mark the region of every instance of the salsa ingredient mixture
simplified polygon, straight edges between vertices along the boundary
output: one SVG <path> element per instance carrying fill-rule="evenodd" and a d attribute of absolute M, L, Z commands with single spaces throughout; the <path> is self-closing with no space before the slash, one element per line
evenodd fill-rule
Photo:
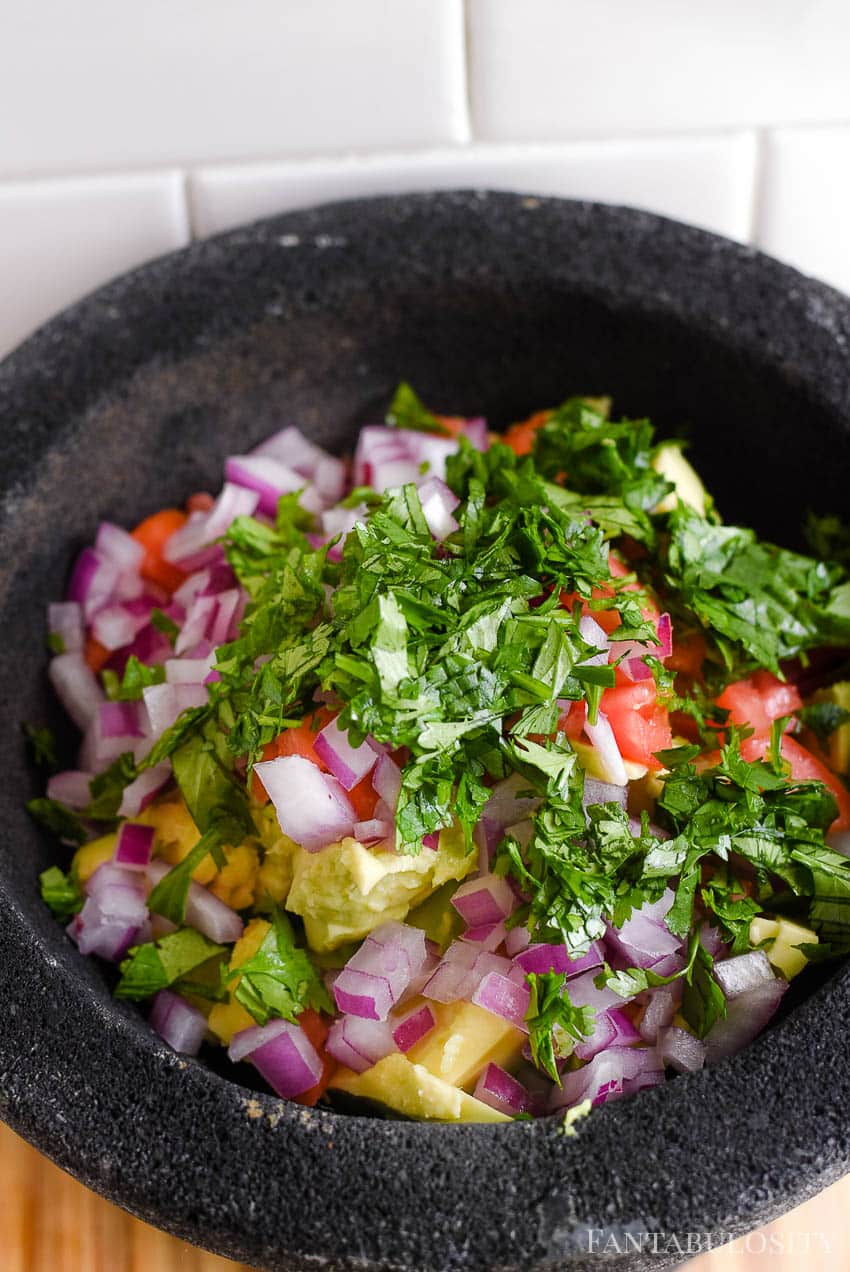
<path fill-rule="evenodd" d="M 502 1121 L 568 1110 L 568 1115 L 723 1060 L 751 1042 L 776 1012 L 791 980 L 812 964 L 850 951 L 850 713 L 850 583 L 835 518 L 809 519 L 823 561 L 762 542 L 752 530 L 724 524 L 678 442 L 656 443 L 649 420 L 610 419 L 607 399 L 573 398 L 493 436 L 484 420 L 433 415 L 403 383 L 384 422 L 362 428 L 351 463 L 326 453 L 291 426 L 225 464 L 223 489 L 156 512 L 129 533 L 106 521 L 75 563 L 65 601 L 49 606 L 50 681 L 82 737 L 77 769 L 54 773 L 30 812 L 75 851 L 67 874 L 55 866 L 40 876 L 43 897 L 82 951 L 115 965 L 115 996 L 148 1004 L 152 1028 L 186 1055 L 217 1042 L 283 1098 L 441 1121 Z M 50 733 L 28 729 L 35 756 L 56 770 Z"/>

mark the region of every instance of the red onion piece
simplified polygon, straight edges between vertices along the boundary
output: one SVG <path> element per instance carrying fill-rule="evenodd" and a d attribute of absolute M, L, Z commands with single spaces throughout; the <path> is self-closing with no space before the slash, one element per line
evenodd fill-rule
<path fill-rule="evenodd" d="M 136 817 L 154 799 L 171 778 L 172 770 L 170 759 L 142 771 L 124 790 L 118 812 L 120 817 Z"/>
<path fill-rule="evenodd" d="M 113 856 L 114 863 L 127 869 L 144 871 L 150 865 L 155 833 L 153 827 L 125 821 L 120 827 Z"/>
<path fill-rule="evenodd" d="M 77 918 L 75 939 L 82 954 L 94 953 L 108 960 L 118 961 L 135 941 L 148 916 L 143 882 L 137 874 L 106 862 L 95 871 L 86 885 L 87 897 L 83 907 Z"/>
<path fill-rule="evenodd" d="M 288 1021 L 276 1019 L 261 1027 L 253 1027 L 235 1034 L 228 1051 L 229 1058 L 234 1062 L 248 1058 L 276 1093 L 284 1098 L 292 1098 L 303 1093 L 319 1082 L 323 1069 L 323 1062 L 301 1027 Z"/>
<path fill-rule="evenodd" d="M 775 974 L 763 950 L 755 950 L 748 953 L 724 960 L 714 970 L 715 978 L 728 1002 L 764 982 L 775 980 Z"/>
<path fill-rule="evenodd" d="M 114 563 L 122 574 L 128 572 L 138 572 L 144 559 L 145 553 L 144 547 L 138 542 L 124 529 L 108 521 L 100 522 L 96 537 L 94 547 L 98 555 Z"/>
<path fill-rule="evenodd" d="M 198 594 L 192 602 L 187 612 L 185 620 L 175 642 L 174 653 L 179 657 L 191 650 L 200 642 L 210 638 L 217 612 L 217 598 L 213 595 Z"/>
<path fill-rule="evenodd" d="M 347 485 L 347 472 L 345 462 L 337 457 L 327 454 L 323 454 L 316 465 L 313 474 L 313 485 L 324 506 L 334 505 L 344 496 Z"/>
<path fill-rule="evenodd" d="M 405 1053 L 409 1050 L 436 1025 L 436 1019 L 432 1010 L 426 1003 L 396 1021 L 392 1030 L 392 1040 L 399 1051 Z"/>
<path fill-rule="evenodd" d="M 605 961 L 605 952 L 601 943 L 597 941 L 590 946 L 588 952 L 572 959 L 566 945 L 550 944 L 532 944 L 514 958 L 514 963 L 526 973 L 544 973 L 548 972 L 565 973 L 568 978 L 579 974 L 593 968 L 601 967 Z"/>
<path fill-rule="evenodd" d="M 569 996 L 571 1003 L 575 1006 L 591 1006 L 598 1012 L 608 1011 L 612 1008 L 621 1007 L 630 999 L 622 996 L 607 986 L 601 989 L 597 988 L 593 979 L 598 975 L 598 971 L 592 970 L 572 979 L 569 984 Z"/>
<path fill-rule="evenodd" d="M 360 432 L 354 459 L 354 485 L 368 485 L 380 492 L 411 482 L 419 486 L 427 477 L 434 476 L 444 479 L 446 458 L 457 450 L 457 441 L 413 430 L 397 430 L 382 426 L 366 426 Z"/>
<path fill-rule="evenodd" d="M 145 687 L 142 693 L 150 724 L 150 732 L 152 739 L 156 740 L 173 724 L 185 710 L 206 705 L 208 701 L 208 693 L 205 685 L 161 683 Z"/>
<path fill-rule="evenodd" d="M 530 942 L 530 936 L 528 928 L 521 926 L 517 926 L 507 931 L 505 939 L 505 948 L 507 955 L 513 958 L 523 950 L 527 948 Z"/>
<path fill-rule="evenodd" d="M 359 1073 L 371 1067 L 396 1049 L 389 1021 L 376 1021 L 345 1014 L 332 1023 L 325 1046 L 327 1053 L 340 1063 Z"/>
<path fill-rule="evenodd" d="M 712 1065 L 727 1057 L 734 1055 L 751 1043 L 770 1021 L 788 987 L 788 983 L 778 977 L 756 983 L 727 1002 L 727 1015 L 714 1024 L 704 1039 L 706 1065 Z M 717 969 L 727 965 L 724 961 Z"/>
<path fill-rule="evenodd" d="M 274 805 L 281 831 L 309 852 L 317 851 L 352 834 L 356 815 L 342 787 L 332 776 L 322 773 L 315 764 L 301 756 L 284 756 L 256 764 L 254 770 Z"/>
<path fill-rule="evenodd" d="M 419 488 L 419 495 L 423 513 L 433 538 L 438 541 L 442 541 L 459 528 L 458 523 L 452 514 L 461 501 L 442 479 L 430 476 Z"/>
<path fill-rule="evenodd" d="M 621 755 L 609 721 L 603 712 L 598 710 L 596 724 L 585 723 L 584 730 L 595 750 L 604 774 L 604 780 L 614 785 L 627 786 L 628 779 Z"/>
<path fill-rule="evenodd" d="M 471 927 L 461 934 L 460 939 L 466 942 L 472 943 L 489 952 L 495 951 L 505 940 L 506 932 L 504 920 L 496 923 L 485 924 L 477 927 Z"/>
<path fill-rule="evenodd" d="M 51 660 L 47 671 L 52 685 L 66 712 L 81 731 L 85 730 L 96 715 L 98 708 L 104 700 L 104 696 L 95 676 L 87 664 L 81 652 L 75 651 L 58 655 Z"/>
<path fill-rule="evenodd" d="M 532 1113 L 536 1111 L 536 1102 L 527 1089 L 518 1081 L 499 1066 L 490 1062 L 479 1077 L 473 1093 L 474 1097 L 486 1105 L 510 1116 L 515 1116 L 521 1113 Z"/>
<path fill-rule="evenodd" d="M 207 1022 L 202 1013 L 178 995 L 168 990 L 160 990 L 154 997 L 149 1018 L 151 1025 L 165 1042 L 179 1053 L 193 1056 L 198 1054 L 207 1030 Z"/>
<path fill-rule="evenodd" d="M 599 652 L 582 660 L 582 665 L 586 666 L 601 665 L 607 665 L 609 658 L 609 648 L 610 642 L 607 634 L 601 626 L 589 615 L 583 615 L 579 622 L 579 633 L 584 641 L 598 650 Z"/>
<path fill-rule="evenodd" d="M 659 1053 L 653 1048 L 631 1047 L 612 1047 L 600 1052 L 583 1068 L 563 1075 L 563 1089 L 555 1089 L 552 1098 L 552 1108 L 569 1107 L 589 1098 L 594 1106 L 647 1085 L 663 1081 L 663 1065 Z"/>
<path fill-rule="evenodd" d="M 251 456 L 268 456 L 290 467 L 303 476 L 312 478 L 322 460 L 330 457 L 327 452 L 310 440 L 296 426 L 289 426 L 271 435 L 251 450 Z"/>
<path fill-rule="evenodd" d="M 642 907 L 633 911 L 629 919 L 624 922 L 618 930 L 608 925 L 606 944 L 634 966 L 644 968 L 655 967 L 661 959 L 672 954 L 678 954 L 682 948 L 682 941 L 670 932 L 662 921 L 658 921 L 646 913 Z"/>
<path fill-rule="evenodd" d="M 193 880 L 189 885 L 185 915 L 185 922 L 216 943 L 232 943 L 240 938 L 245 927 L 238 914 L 207 889 Z M 153 887 L 173 868 L 160 859 L 154 859 L 147 868 L 146 875 Z"/>
<path fill-rule="evenodd" d="M 373 771 L 372 781 L 373 789 L 391 810 L 395 811 L 402 782 L 401 770 L 392 758 L 388 755 L 380 755 Z"/>
<path fill-rule="evenodd" d="M 194 658 L 187 657 L 167 659 L 164 665 L 167 684 L 203 684 L 215 666 L 215 653 L 210 653 L 206 657 Z"/>
<path fill-rule="evenodd" d="M 48 604 L 48 633 L 58 644 L 57 653 L 66 653 L 83 650 L 85 637 L 82 606 L 78 602 L 69 601 Z"/>
<path fill-rule="evenodd" d="M 363 844 L 369 844 L 389 838 L 393 833 L 393 823 L 376 818 L 354 823 L 353 837 Z"/>
<path fill-rule="evenodd" d="M 396 922 L 388 922 L 374 930 L 343 968 L 332 989 L 339 1011 L 369 1019 L 385 1020 L 392 1009 L 421 970 L 427 958 L 425 935 L 420 929 Z"/>
<path fill-rule="evenodd" d="M 489 450 L 489 436 L 486 419 L 482 417 L 470 417 L 464 423 L 461 431 L 467 438 L 472 446 L 481 451 Z"/>
<path fill-rule="evenodd" d="M 328 723 L 317 735 L 314 742 L 314 749 L 316 754 L 346 791 L 350 791 L 375 767 L 378 757 L 375 752 L 365 741 L 357 747 L 353 747 L 349 741 L 347 732 L 341 729 L 337 717 Z"/>
<path fill-rule="evenodd" d="M 137 702 L 126 702 L 117 701 L 102 703 L 98 711 L 101 735 L 105 738 L 140 738 L 146 736 L 141 721 L 141 704 Z"/>
<path fill-rule="evenodd" d="M 258 511 L 271 518 L 275 517 L 280 496 L 303 488 L 306 484 L 303 477 L 278 459 L 256 453 L 252 455 L 236 455 L 226 458 L 224 467 L 225 475 L 228 481 L 258 494 Z"/>
<path fill-rule="evenodd" d="M 579 1040 L 574 1047 L 574 1053 L 579 1059 L 590 1060 L 601 1051 L 613 1046 L 627 1046 L 641 1041 L 640 1035 L 630 1019 L 621 1009 L 613 1008 L 595 1015 L 591 1034 Z"/>
<path fill-rule="evenodd" d="M 663 1061 L 680 1073 L 696 1072 L 704 1066 L 706 1055 L 706 1048 L 704 1043 L 685 1030 L 675 1026 L 671 1026 L 660 1031 L 658 1037 L 658 1049 Z"/>
<path fill-rule="evenodd" d="M 508 1021 L 523 1032 L 528 1033 L 528 1027 L 525 1020 L 529 1005 L 530 995 L 528 988 L 513 983 L 506 976 L 494 971 L 486 974 L 472 996 L 473 1003 Z"/>
<path fill-rule="evenodd" d="M 67 600 L 81 603 L 85 618 L 88 622 L 97 611 L 110 601 L 120 576 L 119 568 L 112 562 L 103 557 L 92 548 L 86 547 L 80 554 L 75 563 L 67 591 Z"/>
<path fill-rule="evenodd" d="M 493 787 L 489 798 L 482 811 L 481 820 L 489 823 L 498 828 L 497 834 L 505 828 L 519 822 L 539 807 L 541 800 L 530 791 L 528 781 L 518 773 L 514 773 Z"/>
<path fill-rule="evenodd" d="M 192 513 L 187 522 L 166 540 L 163 552 L 164 559 L 175 565 L 185 564 L 190 570 L 194 564 L 193 558 L 225 533 L 235 519 L 240 516 L 251 516 L 257 508 L 260 496 L 254 491 L 246 489 L 226 481 L 215 503 L 209 512 Z"/>
<path fill-rule="evenodd" d="M 681 982 L 674 982 L 670 985 L 657 987 L 648 991 L 648 1000 L 638 1027 L 641 1038 L 645 1041 L 655 1044 L 660 1032 L 670 1026 L 679 1007 L 682 997 Z"/>
<path fill-rule="evenodd" d="M 516 898 L 506 879 L 493 875 L 486 875 L 474 879 L 460 885 L 451 898 L 451 904 L 470 927 L 477 927 L 501 922 L 512 912 L 516 904 Z"/>
<path fill-rule="evenodd" d="M 68 770 L 53 775 L 48 779 L 46 793 L 48 799 L 55 800 L 77 811 L 85 809 L 91 800 L 90 784 L 93 774 L 89 772 L 77 770 Z"/>
<path fill-rule="evenodd" d="M 583 804 L 585 808 L 595 804 L 617 803 L 625 810 L 628 799 L 628 787 L 600 781 L 591 777 L 584 777 Z"/>

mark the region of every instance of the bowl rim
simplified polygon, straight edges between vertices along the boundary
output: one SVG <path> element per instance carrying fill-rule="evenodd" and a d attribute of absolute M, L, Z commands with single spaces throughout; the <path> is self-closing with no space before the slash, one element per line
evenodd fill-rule
<path fill-rule="evenodd" d="M 25 1018 L 29 1047 L 24 1051 L 15 1014 L 0 1018 L 0 1117 L 60 1166 L 130 1212 L 200 1246 L 266 1267 L 345 1267 L 493 1267 L 493 1226 L 504 1244 L 500 1266 L 589 1266 L 588 1231 L 619 1249 L 637 1232 L 659 1233 L 668 1248 L 652 1255 L 657 1268 L 696 1252 L 676 1246 L 677 1233 L 697 1233 L 716 1244 L 744 1233 L 808 1198 L 850 1169 L 850 1124 L 841 1116 L 850 1092 L 850 1073 L 836 1072 L 825 1019 L 838 1020 L 850 1006 L 850 970 L 844 968 L 745 1052 L 714 1069 L 596 1110 L 567 1137 L 553 1119 L 504 1127 L 421 1125 L 344 1116 L 258 1095 L 169 1050 L 133 1013 L 111 1002 L 58 949 L 65 938 L 36 924 L 0 877 L 0 961 L 15 969 L 14 989 L 0 971 L 1 997 Z M 63 375 L 74 403 L 90 341 L 117 309 L 123 329 L 114 374 L 127 375 L 127 349 L 147 318 L 149 295 L 161 299 L 176 276 L 199 284 L 228 257 L 291 235 L 314 244 L 358 224 L 370 227 L 372 255 L 399 250 L 400 232 L 464 222 L 482 233 L 482 252 L 507 229 L 525 239 L 528 253 L 557 230 L 561 244 L 591 233 L 643 250 L 642 275 L 657 282 L 652 296 L 636 290 L 635 301 L 727 336 L 734 317 L 736 346 L 767 359 L 847 422 L 850 416 L 845 350 L 850 333 L 850 299 L 749 247 L 635 209 L 501 192 L 454 191 L 337 202 L 264 219 L 181 249 L 110 282 L 50 321 L 0 364 L 0 437 L 28 426 L 36 460 L 61 441 L 50 421 L 33 415 L 33 403 L 50 376 Z M 241 1167 L 260 1156 L 264 1167 L 247 1171 L 255 1206 L 279 1205 L 275 1241 L 234 1203 Z M 795 1072 L 820 1091 L 821 1143 L 800 1143 Z M 74 1047 L 70 1024 L 79 1017 L 103 1035 L 104 1059 L 96 1067 Z M 713 1152 L 727 1156 L 709 1163 L 688 1137 L 695 1107 L 701 1124 L 714 1127 Z M 497 1202 L 468 1203 L 469 1180 L 482 1176 L 507 1182 Z M 198 1134 L 170 1145 L 170 1132 L 185 1105 L 198 1109 Z M 795 321 L 772 328 L 764 305 L 783 297 Z M 226 1158 L 210 1176 L 206 1159 L 210 1127 Z M 617 1144 L 646 1145 L 645 1159 L 617 1159 Z M 305 1202 L 304 1175 L 308 1168 L 323 1203 Z M 755 1095 L 742 1127 L 741 1093 Z M 662 267 L 672 253 L 678 265 L 672 277 Z M 92 1108 L 105 1133 L 92 1136 Z M 682 1180 L 682 1162 L 691 1154 L 690 1176 Z M 115 1083 L 123 1069 L 130 1089 Z M 359 1171 L 357 1187 L 344 1186 Z"/>

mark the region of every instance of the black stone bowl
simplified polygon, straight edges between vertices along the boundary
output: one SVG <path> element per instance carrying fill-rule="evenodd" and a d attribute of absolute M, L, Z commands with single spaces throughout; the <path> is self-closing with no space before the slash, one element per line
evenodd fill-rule
<path fill-rule="evenodd" d="M 793 545 L 804 510 L 847 507 L 850 301 L 747 248 L 632 210 L 507 195 L 463 193 L 369 200 L 287 215 L 193 246 L 120 279 L 53 321 L 0 366 L 0 434 L 3 442 L 0 683 L 4 712 L 0 855 L 0 1117 L 84 1183 L 143 1218 L 200 1245 L 265 1268 L 456 1269 L 590 1268 L 604 1250 L 620 1268 L 659 1267 L 758 1226 L 824 1188 L 850 1167 L 850 1066 L 845 1055 L 850 979 L 843 966 L 802 995 L 773 1029 L 731 1062 L 597 1110 L 568 1138 L 555 1120 L 501 1127 L 418 1125 L 311 1111 L 253 1092 L 164 1047 L 136 1011 L 111 1000 L 103 968 L 79 954 L 38 900 L 36 874 L 57 857 L 22 809 L 40 783 L 26 762 L 17 722 L 55 720 L 45 682 L 43 605 L 60 594 L 71 561 L 103 516 L 125 524 L 220 480 L 222 458 L 292 421 L 329 448 L 349 447 L 359 424 L 380 417 L 394 386 L 404 376 L 435 408 L 509 421 L 576 391 L 613 394 L 618 410 L 652 416 L 666 432 L 689 432 L 696 461 L 725 514 Z"/>

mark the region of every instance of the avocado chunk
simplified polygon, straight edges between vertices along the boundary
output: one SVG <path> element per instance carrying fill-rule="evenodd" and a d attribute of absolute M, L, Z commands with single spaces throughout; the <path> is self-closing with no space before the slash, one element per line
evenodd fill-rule
<path fill-rule="evenodd" d="M 678 499 L 702 516 L 712 505 L 712 501 L 696 471 L 682 453 L 681 442 L 670 441 L 660 444 L 651 460 L 651 466 L 658 473 L 673 483 L 674 489 L 655 507 L 654 512 L 669 512 L 675 508 Z"/>
<path fill-rule="evenodd" d="M 455 880 L 442 886 L 423 902 L 417 906 L 408 914 L 406 922 L 424 931 L 427 939 L 434 941 L 443 953 L 459 934 L 464 925 L 459 913 L 451 904 L 451 899 L 458 885 Z"/>
<path fill-rule="evenodd" d="M 392 920 L 403 921 L 411 908 L 417 905 L 448 881 L 462 879 L 477 866 L 476 854 L 467 853 L 463 833 L 455 828 L 441 832 L 438 851 L 425 848 L 416 856 L 365 847 L 354 838 L 347 838 L 316 853 L 309 853 L 299 846 L 294 855 L 292 883 L 286 903 L 286 909 L 302 916 L 309 948 L 317 952 L 327 952 L 349 941 L 361 940 L 378 926 Z"/>
<path fill-rule="evenodd" d="M 839 773 L 850 774 L 850 721 L 841 725 L 830 734 L 828 741 L 828 752 L 831 765 Z M 814 702 L 829 702 L 850 712 L 850 681 L 841 681 L 814 694 Z"/>
<path fill-rule="evenodd" d="M 802 944 L 817 944 L 819 939 L 815 932 L 785 918 L 773 919 L 760 916 L 751 921 L 749 935 L 751 944 L 758 946 L 767 941 L 772 942 L 764 947 L 764 951 L 770 963 L 790 981 L 807 966 L 807 959 L 804 953 L 796 947 Z"/>
<path fill-rule="evenodd" d="M 471 1087 L 490 1062 L 507 1068 L 519 1060 L 526 1036 L 508 1022 L 475 1004 L 460 1001 L 446 1004 L 429 1003 L 438 1023 L 407 1053 L 412 1062 L 423 1067 L 436 1077 L 456 1087 Z"/>
<path fill-rule="evenodd" d="M 396 1053 L 388 1056 L 361 1074 L 342 1067 L 337 1070 L 330 1084 L 330 1088 L 383 1105 L 411 1119 L 447 1122 L 508 1122 L 512 1119 L 437 1077 L 422 1066 L 411 1062 L 406 1056 Z"/>

